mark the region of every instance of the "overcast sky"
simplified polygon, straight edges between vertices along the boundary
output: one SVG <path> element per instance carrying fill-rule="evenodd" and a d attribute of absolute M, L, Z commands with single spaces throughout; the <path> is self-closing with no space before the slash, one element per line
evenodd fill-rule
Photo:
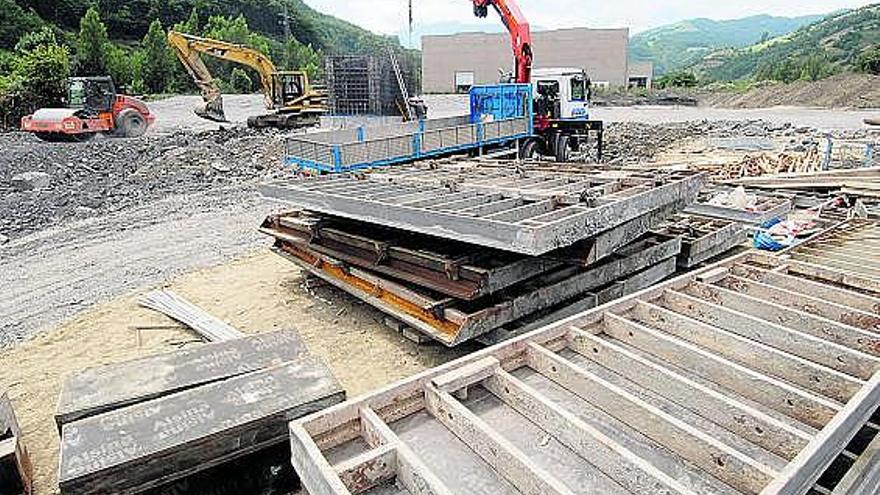
<path fill-rule="evenodd" d="M 522 9 L 532 24 L 544 28 L 577 27 L 630 27 L 633 33 L 681 20 L 698 17 L 718 19 L 730 19 L 759 14 L 790 16 L 827 13 L 839 9 L 863 6 L 878 1 L 838 0 L 655 0 L 651 1 L 637 0 L 519 0 Z M 408 0 L 304 0 L 311 6 L 321 11 L 344 19 L 377 33 L 394 34 L 406 32 Z M 427 26 L 464 24 L 469 26 L 478 22 L 473 16 L 467 0 L 413 0 L 415 22 Z M 497 23 L 496 19 L 488 19 L 485 23 Z"/>

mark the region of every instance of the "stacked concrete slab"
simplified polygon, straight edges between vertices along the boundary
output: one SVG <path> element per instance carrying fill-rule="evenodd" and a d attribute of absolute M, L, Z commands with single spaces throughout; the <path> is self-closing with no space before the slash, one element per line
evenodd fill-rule
<path fill-rule="evenodd" d="M 62 436 L 59 469 L 59 484 L 63 495 L 126 493 L 161 493 L 164 488 L 255 454 L 272 450 L 286 441 L 288 420 L 315 412 L 344 400 L 345 394 L 323 362 L 309 355 L 295 332 L 282 331 L 201 346 L 192 349 L 84 371 L 72 376 L 66 381 L 59 403 L 56 419 Z M 214 476 L 233 486 L 247 474 L 226 471 Z"/>
<path fill-rule="evenodd" d="M 456 162 L 444 165 L 400 167 L 379 173 L 318 177 L 263 186 L 264 195 L 290 203 L 297 211 L 269 217 L 261 230 L 275 238 L 277 251 L 310 273 L 372 305 L 428 337 L 451 346 L 479 337 L 493 339 L 510 334 L 512 328 L 530 328 L 529 320 L 537 321 L 564 307 L 591 301 L 593 305 L 657 282 L 673 273 L 682 247 L 679 237 L 650 234 L 650 230 L 694 201 L 702 184 L 702 176 L 688 172 L 625 173 L 590 170 L 560 172 L 555 169 L 486 166 L 475 162 Z"/>

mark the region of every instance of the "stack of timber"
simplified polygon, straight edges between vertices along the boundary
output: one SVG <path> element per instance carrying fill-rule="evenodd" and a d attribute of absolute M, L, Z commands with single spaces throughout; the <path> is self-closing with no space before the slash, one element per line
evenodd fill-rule
<path fill-rule="evenodd" d="M 32 466 L 22 439 L 22 432 L 18 423 L 7 391 L 0 389 L 0 493 L 7 495 L 30 495 L 32 491 L 32 483 L 33 477 Z"/>
<path fill-rule="evenodd" d="M 844 222 L 804 243 L 785 251 L 783 255 L 793 263 L 801 264 L 807 269 L 826 266 L 833 267 L 845 276 L 852 276 L 859 280 L 874 281 L 863 288 L 867 290 L 880 291 L 880 225 L 877 221 L 853 219 Z"/>
<path fill-rule="evenodd" d="M 451 347 L 479 337 L 494 338 L 490 333 L 531 327 L 548 316 L 563 314 L 573 305 L 582 308 L 645 287 L 674 273 L 681 246 L 680 238 L 650 234 L 651 229 L 692 202 L 702 183 L 698 174 L 608 174 L 604 172 L 566 173 L 459 165 L 427 170 L 419 166 L 360 176 L 331 176 L 263 187 L 264 194 L 293 203 L 303 209 L 267 218 L 260 230 L 276 239 L 275 250 L 308 272 L 370 304 L 426 336 Z"/>
<path fill-rule="evenodd" d="M 728 183 L 753 188 L 777 190 L 790 190 L 831 191 L 848 190 L 861 193 L 870 197 L 878 197 L 876 192 L 880 184 L 880 167 L 867 167 L 861 168 L 831 170 L 807 173 L 784 174 L 745 178 L 731 181 Z"/>
<path fill-rule="evenodd" d="M 323 362 L 309 355 L 295 332 L 281 331 L 205 345 L 192 349 L 84 371 L 69 378 L 63 389 L 56 418 L 62 436 L 59 475 L 60 491 L 66 495 L 125 493 L 142 493 L 162 488 L 260 452 L 273 449 L 286 440 L 286 422 L 343 401 L 346 395 Z"/>
<path fill-rule="evenodd" d="M 292 461 L 308 493 L 315 495 L 373 493 L 514 494 L 724 494 L 800 495 L 808 493 L 851 495 L 872 493 L 847 490 L 849 479 L 872 481 L 870 438 L 876 437 L 880 387 L 880 291 L 869 288 L 871 281 L 826 265 L 811 265 L 757 252 L 749 252 L 476 353 L 290 424 Z"/>

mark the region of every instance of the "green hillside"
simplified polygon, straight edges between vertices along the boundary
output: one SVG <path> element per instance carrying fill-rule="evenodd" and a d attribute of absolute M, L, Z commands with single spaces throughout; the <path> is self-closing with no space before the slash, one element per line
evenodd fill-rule
<path fill-rule="evenodd" d="M 186 21 L 194 7 L 203 19 L 219 15 L 230 17 L 244 16 L 253 32 L 277 39 L 283 37 L 284 27 L 282 22 L 285 6 L 288 10 L 291 33 L 300 43 L 312 45 L 315 49 L 328 53 L 368 50 L 383 45 L 388 39 L 333 17 L 319 13 L 299 0 L 66 0 L 0 0 L 0 49 L 11 49 L 22 34 L 31 30 L 41 22 L 50 24 L 68 32 L 78 31 L 80 19 L 91 4 L 97 6 L 107 27 L 110 38 L 115 41 L 139 41 L 145 36 L 152 21 L 158 18 L 165 27 Z"/>
<path fill-rule="evenodd" d="M 801 27 L 822 19 L 825 16 L 809 16 L 789 18 L 760 15 L 740 19 L 719 21 L 702 18 L 684 21 L 643 32 L 632 37 L 630 46 L 632 58 L 636 60 L 648 60 L 654 62 L 656 73 L 662 74 L 680 69 L 696 63 L 708 54 L 722 48 L 739 48 L 748 46 L 763 40 L 787 34 Z"/>
<path fill-rule="evenodd" d="M 703 78 L 711 80 L 734 80 L 751 78 L 790 81 L 798 79 L 818 79 L 838 72 L 854 70 L 865 52 L 880 45 L 880 3 L 855 10 L 834 14 L 820 21 L 799 29 L 789 34 L 747 47 L 738 49 L 719 50 L 708 55 L 691 68 Z"/>

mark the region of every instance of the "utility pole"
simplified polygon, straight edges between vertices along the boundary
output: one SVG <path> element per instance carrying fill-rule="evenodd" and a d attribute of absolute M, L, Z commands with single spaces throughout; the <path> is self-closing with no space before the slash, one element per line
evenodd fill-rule
<path fill-rule="evenodd" d="M 287 69 L 293 68 L 288 66 L 291 65 L 290 41 L 291 35 L 290 22 L 289 9 L 286 1 L 283 5 L 283 13 L 281 14 L 282 18 L 281 22 L 284 28 L 284 38 L 285 60 L 285 64 Z"/>
<path fill-rule="evenodd" d="M 409 0 L 408 20 L 409 32 L 409 37 L 408 48 L 413 48 L 413 5 L 412 0 Z"/>

